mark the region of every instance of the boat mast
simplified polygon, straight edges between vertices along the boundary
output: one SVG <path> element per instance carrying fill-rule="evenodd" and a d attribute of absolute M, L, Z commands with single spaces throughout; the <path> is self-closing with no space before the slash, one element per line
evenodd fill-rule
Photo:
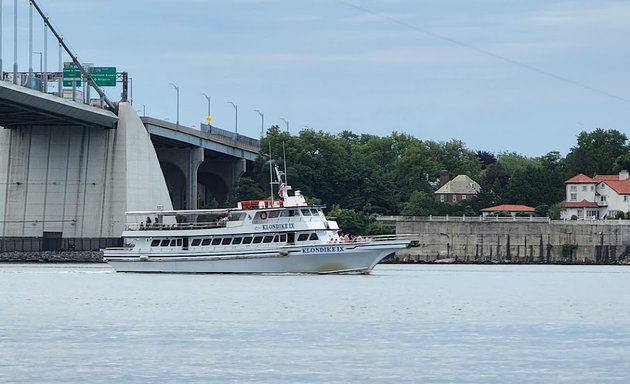
<path fill-rule="evenodd" d="M 272 204 L 273 206 L 274 196 L 274 192 L 273 183 L 274 185 L 273 178 L 272 162 L 271 149 L 271 141 L 269 141 L 269 171 L 270 177 L 269 175 L 270 187 L 270 193 Z"/>

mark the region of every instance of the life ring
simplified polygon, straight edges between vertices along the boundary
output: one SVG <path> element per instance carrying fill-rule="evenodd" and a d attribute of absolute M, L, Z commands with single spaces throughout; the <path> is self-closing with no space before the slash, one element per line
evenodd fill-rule
<path fill-rule="evenodd" d="M 267 218 L 267 214 L 266 212 L 262 212 L 260 213 L 260 217 L 262 220 L 266 220 Z"/>

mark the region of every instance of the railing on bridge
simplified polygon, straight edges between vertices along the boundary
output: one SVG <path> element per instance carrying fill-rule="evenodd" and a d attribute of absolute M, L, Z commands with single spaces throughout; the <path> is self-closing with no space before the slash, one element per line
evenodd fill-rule
<path fill-rule="evenodd" d="M 227 138 L 232 141 L 236 141 L 247 145 L 256 148 L 260 148 L 260 140 L 255 139 L 222 129 L 206 124 L 200 124 L 201 131 L 207 133 L 216 137 L 217 136 Z"/>
<path fill-rule="evenodd" d="M 192 136 L 210 139 L 215 142 L 229 146 L 245 150 L 250 152 L 259 153 L 260 149 L 260 141 L 249 137 L 215 127 L 204 124 L 200 124 L 201 130 L 162 120 L 142 115 L 141 120 L 147 129 L 151 126 L 168 129 L 172 131 L 184 133 Z"/>

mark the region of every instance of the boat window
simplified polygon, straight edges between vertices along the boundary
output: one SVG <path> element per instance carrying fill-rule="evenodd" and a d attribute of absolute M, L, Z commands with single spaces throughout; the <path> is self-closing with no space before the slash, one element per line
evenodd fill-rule
<path fill-rule="evenodd" d="M 321 210 L 316 209 L 312 208 L 311 211 L 313 216 L 319 216 L 321 211 Z"/>
<path fill-rule="evenodd" d="M 282 211 L 281 212 L 281 217 L 290 217 L 295 216 L 295 210 L 291 209 L 286 209 Z"/>
<path fill-rule="evenodd" d="M 286 234 L 280 234 L 279 237 L 279 241 L 282 242 L 286 242 Z"/>
<path fill-rule="evenodd" d="M 232 242 L 233 245 L 236 245 L 241 244 L 242 240 L 242 238 L 240 237 L 235 237 Z"/>
<path fill-rule="evenodd" d="M 279 217 L 280 213 L 280 211 L 276 210 L 272 211 L 269 211 L 268 214 L 268 218 L 275 218 Z"/>
<path fill-rule="evenodd" d="M 271 243 L 273 240 L 273 236 L 271 235 L 267 235 L 266 237 L 265 235 L 263 242 L 266 243 Z"/>
<path fill-rule="evenodd" d="M 312 233 L 309 238 L 309 240 L 318 240 L 318 235 L 316 233 Z"/>
<path fill-rule="evenodd" d="M 273 239 L 273 242 L 277 242 L 281 241 L 279 239 L 279 235 L 275 235 Z"/>
<path fill-rule="evenodd" d="M 211 239 L 209 238 L 204 238 L 202 242 L 202 243 L 203 246 L 207 246 L 211 244 Z"/>
<path fill-rule="evenodd" d="M 299 234 L 297 242 L 298 241 L 304 241 L 308 240 L 309 234 L 305 233 L 300 233 L 302 234 Z"/>
<path fill-rule="evenodd" d="M 229 219 L 231 221 L 240 221 L 244 220 L 246 215 L 245 212 L 232 212 L 231 214 L 230 212 Z"/>
<path fill-rule="evenodd" d="M 165 246 L 169 246 L 170 242 L 170 240 L 166 239 L 165 239 L 161 241 L 160 246 L 165 247 Z"/>
<path fill-rule="evenodd" d="M 212 241 L 212 245 L 219 245 L 221 242 L 221 238 L 217 237 L 218 238 L 213 238 Z"/>
<path fill-rule="evenodd" d="M 243 238 L 243 244 L 248 244 L 252 243 L 252 239 L 254 239 L 250 236 L 248 237 Z"/>
<path fill-rule="evenodd" d="M 228 245 L 230 244 L 232 239 L 228 237 L 224 238 L 223 237 L 222 244 L 223 245 Z"/>
<path fill-rule="evenodd" d="M 260 236 L 256 236 L 255 238 L 254 236 L 253 242 L 254 244 L 258 244 L 262 242 L 262 237 Z"/>
<path fill-rule="evenodd" d="M 305 216 L 311 216 L 311 213 L 309 209 L 301 209 L 302 215 Z"/>
<path fill-rule="evenodd" d="M 161 240 L 154 239 L 153 241 L 152 239 L 151 246 L 154 247 L 155 247 L 159 245 L 160 241 Z"/>
<path fill-rule="evenodd" d="M 201 243 L 201 239 L 193 239 L 191 243 L 191 246 L 199 246 Z"/>

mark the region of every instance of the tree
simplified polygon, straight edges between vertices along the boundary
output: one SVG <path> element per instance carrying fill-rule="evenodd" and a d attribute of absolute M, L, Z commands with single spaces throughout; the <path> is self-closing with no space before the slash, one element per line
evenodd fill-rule
<path fill-rule="evenodd" d="M 260 185 L 255 182 L 252 178 L 248 177 L 241 177 L 237 184 L 236 188 L 237 200 L 252 200 L 263 199 L 268 198 Z"/>
<path fill-rule="evenodd" d="M 619 131 L 613 130 L 605 130 L 598 128 L 592 132 L 581 132 L 577 137 L 577 145 L 572 147 L 565 160 L 569 171 L 573 174 L 583 173 L 590 176 L 613 173 L 615 169 L 615 162 L 620 156 L 625 155 L 630 151 L 630 148 L 627 143 L 627 136 Z"/>
<path fill-rule="evenodd" d="M 485 169 L 490 165 L 496 163 L 497 159 L 492 153 L 485 151 L 477 151 L 476 154 L 477 157 L 480 161 L 482 165 L 482 168 Z"/>

